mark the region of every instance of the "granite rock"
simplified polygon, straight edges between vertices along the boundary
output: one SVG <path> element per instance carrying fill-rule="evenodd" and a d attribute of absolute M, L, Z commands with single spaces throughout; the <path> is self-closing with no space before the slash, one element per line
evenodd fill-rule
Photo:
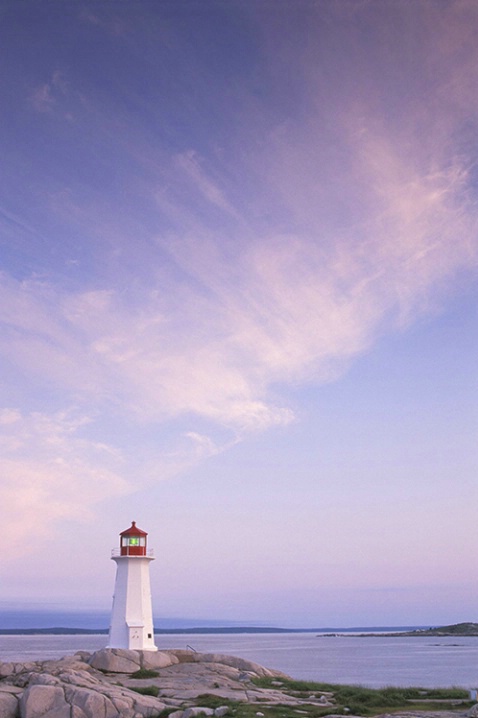
<path fill-rule="evenodd" d="M 230 712 L 230 708 L 227 706 L 219 706 L 214 710 L 214 714 L 217 718 L 221 718 Z"/>
<path fill-rule="evenodd" d="M 143 668 L 144 669 L 154 670 L 172 665 L 179 662 L 179 659 L 173 654 L 166 653 L 161 651 L 147 651 L 120 649 L 108 649 L 106 648 L 94 653 L 89 659 L 89 664 L 94 668 L 109 673 L 133 673 Z"/>
<path fill-rule="evenodd" d="M 139 651 L 134 651 L 123 649 L 108 649 L 104 648 L 94 653 L 89 660 L 89 664 L 94 668 L 101 671 L 115 673 L 133 673 L 137 671 L 141 668 Z"/>
<path fill-rule="evenodd" d="M 154 652 L 103 649 L 93 654 L 80 653 L 60 659 L 20 664 L 0 664 L 0 718 L 153 718 L 166 708 L 173 710 L 170 718 L 223 717 L 231 710 L 225 704 L 214 710 L 201 704 L 201 694 L 212 694 L 225 701 L 245 702 L 258 705 L 289 705 L 299 709 L 306 703 L 324 707 L 324 702 L 318 695 L 305 698 L 287 695 L 279 684 L 267 689 L 256 686 L 250 678 L 264 676 L 284 678 L 284 673 L 271 670 L 241 658 L 219 654 L 199 654 L 195 652 L 169 650 Z M 139 668 L 158 669 L 159 675 L 144 679 L 131 677 Z M 159 696 L 144 695 L 134 690 L 146 686 L 155 686 Z"/>
<path fill-rule="evenodd" d="M 59 685 L 50 685 L 34 684 L 25 689 L 20 701 L 21 718 L 70 718 L 71 712 L 71 706 L 67 703 L 63 689 Z"/>
<path fill-rule="evenodd" d="M 19 701 L 15 694 L 8 692 L 0 691 L 0 718 L 15 718 L 18 714 L 19 705 Z"/>
<path fill-rule="evenodd" d="M 8 671 L 9 675 L 0 682 L 0 718 L 148 718 L 159 715 L 165 706 L 161 699 L 152 696 L 142 695 L 122 685 L 117 685 L 100 672 L 77 659 L 73 660 L 46 661 L 35 664 L 34 670 L 22 670 L 22 663 L 14 673 Z M 31 665 L 23 664 L 23 668 L 28 669 Z"/>
<path fill-rule="evenodd" d="M 185 651 L 169 651 L 169 653 L 176 655 L 180 662 L 212 663 L 230 666 L 244 672 L 249 673 L 261 677 L 287 677 L 285 674 L 279 671 L 266 668 L 254 662 L 238 657 L 221 654 L 207 653 L 200 653 Z"/>

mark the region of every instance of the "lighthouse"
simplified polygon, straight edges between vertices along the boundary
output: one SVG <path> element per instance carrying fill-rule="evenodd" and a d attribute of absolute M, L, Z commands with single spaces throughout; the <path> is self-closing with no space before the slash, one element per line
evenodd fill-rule
<path fill-rule="evenodd" d="M 134 520 L 130 528 L 120 533 L 120 548 L 113 549 L 111 558 L 117 565 L 108 647 L 115 648 L 154 651 L 158 650 L 154 643 L 154 636 L 149 569 L 149 564 L 154 558 L 151 551 L 147 549 L 147 533 L 136 526 Z"/>

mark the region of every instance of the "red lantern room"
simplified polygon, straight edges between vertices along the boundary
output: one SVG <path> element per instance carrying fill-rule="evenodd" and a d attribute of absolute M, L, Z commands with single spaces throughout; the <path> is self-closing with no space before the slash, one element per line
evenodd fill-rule
<path fill-rule="evenodd" d="M 146 556 L 147 533 L 138 528 L 134 520 L 130 528 L 120 533 L 120 556 Z"/>

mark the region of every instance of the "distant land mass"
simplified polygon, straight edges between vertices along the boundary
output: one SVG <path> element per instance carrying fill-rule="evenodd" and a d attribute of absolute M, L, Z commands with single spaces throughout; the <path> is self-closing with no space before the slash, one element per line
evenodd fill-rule
<path fill-rule="evenodd" d="M 478 636 L 478 623 L 468 622 L 461 623 L 438 627 L 418 628 L 411 630 L 404 630 L 389 632 L 373 632 L 373 630 L 366 633 L 354 634 L 360 637 L 407 637 L 454 636 L 461 637 Z"/>
<path fill-rule="evenodd" d="M 408 636 L 412 637 L 437 636 L 478 636 L 478 623 L 468 622 L 463 622 L 461 623 L 438 627 L 431 627 L 427 629 L 417 629 L 405 632 L 389 634 L 390 635 Z"/>
<path fill-rule="evenodd" d="M 426 626 L 379 626 L 344 628 L 281 628 L 277 626 L 198 626 L 175 628 L 155 628 L 154 632 L 158 635 L 167 634 L 183 634 L 260 633 L 316 633 L 320 638 L 336 637 L 346 634 L 361 637 L 371 638 L 376 637 L 384 638 L 395 637 L 404 638 L 413 637 L 424 638 L 430 636 L 478 636 L 478 623 L 466 622 L 443 626 L 430 627 Z M 14 628 L 0 628 L 0 635 L 28 636 L 43 635 L 100 635 L 108 633 L 108 628 L 83 628 L 72 626 L 44 626 L 36 628 L 32 627 Z"/>
<path fill-rule="evenodd" d="M 417 637 L 440 636 L 478 636 L 478 623 L 467 622 L 438 627 L 409 627 L 397 627 L 321 628 L 290 628 L 255 626 L 206 626 L 186 628 L 173 628 L 155 629 L 155 634 L 159 635 L 166 634 L 249 634 L 260 633 L 265 634 L 316 633 L 321 637 L 334 637 L 345 634 L 352 634 L 358 637 Z M 108 634 L 108 628 L 102 628 L 47 627 L 40 628 L 6 628 L 0 629 L 0 635 L 91 635 Z"/>
<path fill-rule="evenodd" d="M 372 631 L 381 632 L 374 635 L 383 635 L 387 631 L 397 631 L 396 635 L 403 635 L 410 627 L 374 627 L 370 628 L 364 627 L 342 628 L 290 628 L 255 626 L 201 626 L 199 627 L 169 628 L 155 628 L 154 632 L 156 635 L 169 634 L 259 634 L 317 633 L 332 635 L 347 633 L 356 633 L 360 631 Z M 93 635 L 108 634 L 108 629 L 104 628 L 52 627 L 44 627 L 38 628 L 27 627 L 23 628 L 0 628 L 0 635 Z M 425 631 L 425 629 L 417 629 L 417 633 L 421 630 Z M 395 635 L 394 632 L 387 635 Z"/>

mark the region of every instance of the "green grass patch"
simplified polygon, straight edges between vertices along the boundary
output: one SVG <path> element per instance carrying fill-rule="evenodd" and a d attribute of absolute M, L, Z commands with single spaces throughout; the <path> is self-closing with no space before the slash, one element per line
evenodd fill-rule
<path fill-rule="evenodd" d="M 144 669 L 140 669 L 134 673 L 130 675 L 131 678 L 138 679 L 148 679 L 155 678 L 159 676 L 158 672 L 154 670 Z"/>
<path fill-rule="evenodd" d="M 212 694 L 201 694 L 195 700 L 195 704 L 202 707 L 206 707 L 214 709 L 220 706 L 227 706 L 230 710 L 230 715 L 236 718 L 255 718 L 258 711 L 264 714 L 265 718 L 321 718 L 331 713 L 331 708 L 324 708 L 317 706 L 307 705 L 295 707 L 282 705 L 275 705 L 271 706 L 260 703 L 249 703 L 241 701 L 236 701 Z M 299 709 L 300 713 L 296 712 Z"/>
<path fill-rule="evenodd" d="M 210 708 L 214 709 L 223 706 L 233 707 L 236 708 L 239 702 L 230 700 L 220 696 L 213 694 L 206 693 L 199 695 L 194 699 L 197 706 Z"/>
<path fill-rule="evenodd" d="M 305 699 L 319 696 L 323 693 L 332 693 L 336 706 L 333 710 L 334 713 L 343 713 L 345 709 L 354 714 L 367 716 L 401 709 L 412 710 L 412 701 L 416 710 L 451 710 L 456 707 L 462 708 L 469 705 L 469 693 L 464 689 L 453 688 L 441 689 L 428 689 L 417 687 L 388 687 L 381 689 L 373 689 L 355 685 L 346 685 L 283 679 L 280 689 L 287 694 Z M 276 688 L 273 683 L 274 679 L 268 678 L 254 679 L 256 686 L 264 688 Z M 317 718 L 325 713 L 321 707 L 311 706 L 308 712 L 311 718 Z M 434 701 L 457 701 L 459 705 L 448 703 L 440 703 Z M 330 707 L 327 712 L 331 712 Z"/>
<path fill-rule="evenodd" d="M 269 706 L 257 703 L 233 702 L 222 700 L 221 705 L 228 705 L 230 708 L 230 715 L 234 718 L 256 718 L 257 711 L 263 713 L 265 718 L 323 718 L 331 713 L 331 708 L 320 708 L 317 706 L 302 705 L 297 707 L 282 705 L 277 705 Z M 333 712 L 340 714 L 344 712 L 339 709 L 336 712 L 335 707 Z"/>
<path fill-rule="evenodd" d="M 150 685 L 151 686 L 138 687 L 134 687 L 130 686 L 129 689 L 143 695 L 147 695 L 155 697 L 159 696 L 158 695 L 160 690 L 158 686 Z"/>
<path fill-rule="evenodd" d="M 264 714 L 265 718 L 323 718 L 332 712 L 335 714 L 346 714 L 340 709 L 322 708 L 322 707 L 310 705 L 301 705 L 296 707 L 283 705 L 265 706 L 261 704 L 249 704 L 245 703 L 240 705 L 234 713 L 234 718 L 255 718 L 258 711 Z"/>
<path fill-rule="evenodd" d="M 272 684 L 275 679 L 265 678 L 252 681 L 258 686 L 264 688 L 278 689 L 292 696 L 300 697 L 305 703 L 299 706 L 275 705 L 266 705 L 262 702 L 250 703 L 232 700 L 210 693 L 201 694 L 195 700 L 196 705 L 214 709 L 220 706 L 229 706 L 231 718 L 255 718 L 258 711 L 264 714 L 264 718 L 323 718 L 331 713 L 345 716 L 349 713 L 362 716 L 371 716 L 403 710 L 409 711 L 420 710 L 434 711 L 458 709 L 463 710 L 470 706 L 468 690 L 452 688 L 448 689 L 404 688 L 389 687 L 381 689 L 372 689 L 354 685 L 344 685 L 282 679 L 283 685 L 279 687 Z M 324 693 L 333 693 L 335 704 L 333 708 L 306 702 L 309 697 L 319 698 Z M 158 695 L 158 689 L 155 685 L 143 688 L 133 689 L 146 695 Z M 161 715 L 165 718 L 168 710 Z"/>

